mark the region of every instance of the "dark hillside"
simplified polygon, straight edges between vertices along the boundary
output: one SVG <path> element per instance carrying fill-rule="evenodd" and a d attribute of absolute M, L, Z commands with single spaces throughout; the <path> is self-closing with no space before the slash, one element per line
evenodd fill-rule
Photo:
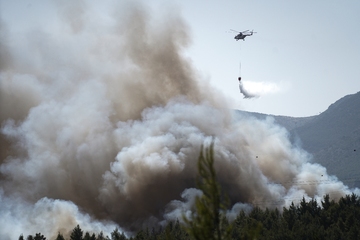
<path fill-rule="evenodd" d="M 314 117 L 311 121 L 299 127 L 292 130 L 291 132 L 299 136 L 303 143 L 303 148 L 312 153 L 318 152 L 320 150 L 328 147 L 337 143 L 342 139 L 347 138 L 352 135 L 356 134 L 356 132 L 360 130 L 360 92 L 352 95 L 347 95 L 333 104 L 325 111 L 319 115 Z"/>
<path fill-rule="evenodd" d="M 313 161 L 325 166 L 330 174 L 335 175 L 346 184 L 351 187 L 360 187 L 360 91 L 358 93 L 346 96 L 337 101 L 329 106 L 327 110 L 320 114 L 315 116 L 301 118 L 271 115 L 279 125 L 281 125 L 289 131 L 292 139 L 300 139 L 301 147 L 313 155 Z M 264 119 L 268 115 L 256 113 L 248 113 L 260 119 Z"/>
<path fill-rule="evenodd" d="M 360 187 L 360 92 L 346 96 L 337 101 L 333 104 L 325 111 L 301 127 L 295 128 L 290 132 L 301 139 L 304 149 L 313 154 L 315 161 L 326 167 L 329 173 L 338 176 L 340 180 L 344 181 L 349 187 Z"/>

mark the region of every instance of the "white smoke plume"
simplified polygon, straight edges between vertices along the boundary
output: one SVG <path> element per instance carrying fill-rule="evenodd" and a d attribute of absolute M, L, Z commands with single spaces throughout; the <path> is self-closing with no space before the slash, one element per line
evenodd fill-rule
<path fill-rule="evenodd" d="M 177 12 L 171 9 L 156 20 L 147 6 L 131 2 L 109 4 L 109 9 L 103 13 L 95 11 L 96 7 L 81 1 L 74 9 L 54 3 L 49 4 L 49 9 L 58 14 L 53 16 L 51 29 L 46 23 L 48 14 L 42 17 L 44 26 L 29 27 L 15 34 L 8 30 L 13 27 L 3 19 L 1 23 L 1 45 L 0 74 L 1 135 L 0 140 L 0 226 L 0 239 L 14 239 L 41 231 L 50 240 L 59 232 L 66 235 L 79 223 L 84 231 L 103 231 L 108 233 L 117 227 L 125 231 L 133 231 L 145 225 L 181 218 L 182 213 L 189 213 L 194 197 L 201 193 L 195 187 L 195 177 L 197 173 L 197 161 L 201 144 L 215 138 L 215 166 L 219 180 L 223 188 L 229 195 L 232 207 L 227 216 L 232 219 L 240 209 L 247 209 L 252 205 L 263 207 L 281 207 L 303 198 L 321 198 L 325 193 L 336 199 L 352 191 L 333 176 L 328 176 L 324 167 L 311 163 L 309 155 L 291 144 L 286 131 L 269 119 L 262 121 L 238 114 L 228 109 L 225 98 L 201 80 L 188 59 L 181 55 L 190 42 L 189 29 Z M 30 8 L 37 9 L 35 1 Z M 74 14 L 79 19 L 71 19 Z"/>
<path fill-rule="evenodd" d="M 245 81 L 241 80 L 243 81 L 239 81 L 239 85 L 240 93 L 242 93 L 245 99 L 246 98 L 257 98 L 264 95 L 272 94 L 276 93 L 280 91 L 280 87 L 274 83 L 263 82 Z"/>
<path fill-rule="evenodd" d="M 81 225 L 82 230 L 97 234 L 102 231 L 106 234 L 109 234 L 118 226 L 112 222 L 106 221 L 100 221 L 91 218 L 90 214 L 82 213 L 74 203 L 64 200 L 44 198 L 40 199 L 35 203 L 29 203 L 18 197 L 6 197 L 0 192 L 0 198 L 1 204 L 6 206 L 0 207 L 0 212 L 1 216 L 0 221 L 1 226 L 0 237 L 2 239 L 18 239 L 20 234 L 18 233 L 25 233 L 24 237 L 35 232 L 40 232 L 44 229 L 47 235 L 53 237 L 57 236 L 58 232 L 67 232 L 69 231 L 68 227 L 72 226 Z"/>

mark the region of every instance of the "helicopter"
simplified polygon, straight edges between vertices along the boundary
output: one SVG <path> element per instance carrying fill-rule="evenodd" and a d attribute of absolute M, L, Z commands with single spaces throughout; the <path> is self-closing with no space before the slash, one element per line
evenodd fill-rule
<path fill-rule="evenodd" d="M 231 31 L 239 33 L 233 38 L 237 41 L 241 39 L 244 41 L 245 41 L 245 37 L 253 35 L 253 34 L 257 32 L 255 32 L 252 30 L 253 31 L 248 30 L 240 32 L 232 29 L 230 29 Z"/>

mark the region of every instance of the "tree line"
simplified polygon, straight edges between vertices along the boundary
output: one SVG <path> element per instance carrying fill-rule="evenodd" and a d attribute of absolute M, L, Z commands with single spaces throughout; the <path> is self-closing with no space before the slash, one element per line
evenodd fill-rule
<path fill-rule="evenodd" d="M 281 213 L 277 208 L 273 209 L 254 207 L 248 215 L 242 210 L 233 222 L 228 222 L 225 216 L 228 200 L 217 181 L 214 166 L 214 142 L 207 148 L 201 147 L 200 155 L 198 161 L 198 171 L 197 186 L 204 194 L 196 198 L 193 215 L 189 218 L 183 216 L 182 221 L 169 222 L 166 226 L 156 229 L 142 229 L 131 236 L 127 236 L 116 229 L 108 236 L 104 236 L 103 232 L 97 233 L 83 232 L 79 224 L 74 228 L 67 239 L 60 232 L 55 240 L 173 240 L 195 240 L 259 239 L 360 239 L 360 197 L 354 194 L 348 195 L 336 201 L 330 199 L 329 195 L 325 195 L 319 203 L 313 199 L 307 202 L 304 197 L 296 207 L 293 202 L 288 208 L 284 207 Z M 18 240 L 46 240 L 45 236 L 39 233 L 25 237 L 21 235 Z"/>

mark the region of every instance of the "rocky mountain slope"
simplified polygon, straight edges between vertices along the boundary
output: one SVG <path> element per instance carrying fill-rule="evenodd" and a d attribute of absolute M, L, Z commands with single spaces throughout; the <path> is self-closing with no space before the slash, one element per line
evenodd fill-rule
<path fill-rule="evenodd" d="M 302 148 L 313 155 L 313 161 L 325 166 L 330 174 L 335 175 L 346 184 L 350 187 L 360 187 L 360 92 L 354 94 L 348 95 L 335 102 L 325 111 L 318 115 L 314 116 L 301 118 L 281 116 L 275 116 L 271 115 L 277 123 L 283 126 L 288 130 L 293 141 L 300 141 Z M 264 118 L 269 115 L 255 113 L 249 113 L 258 118 Z"/>

